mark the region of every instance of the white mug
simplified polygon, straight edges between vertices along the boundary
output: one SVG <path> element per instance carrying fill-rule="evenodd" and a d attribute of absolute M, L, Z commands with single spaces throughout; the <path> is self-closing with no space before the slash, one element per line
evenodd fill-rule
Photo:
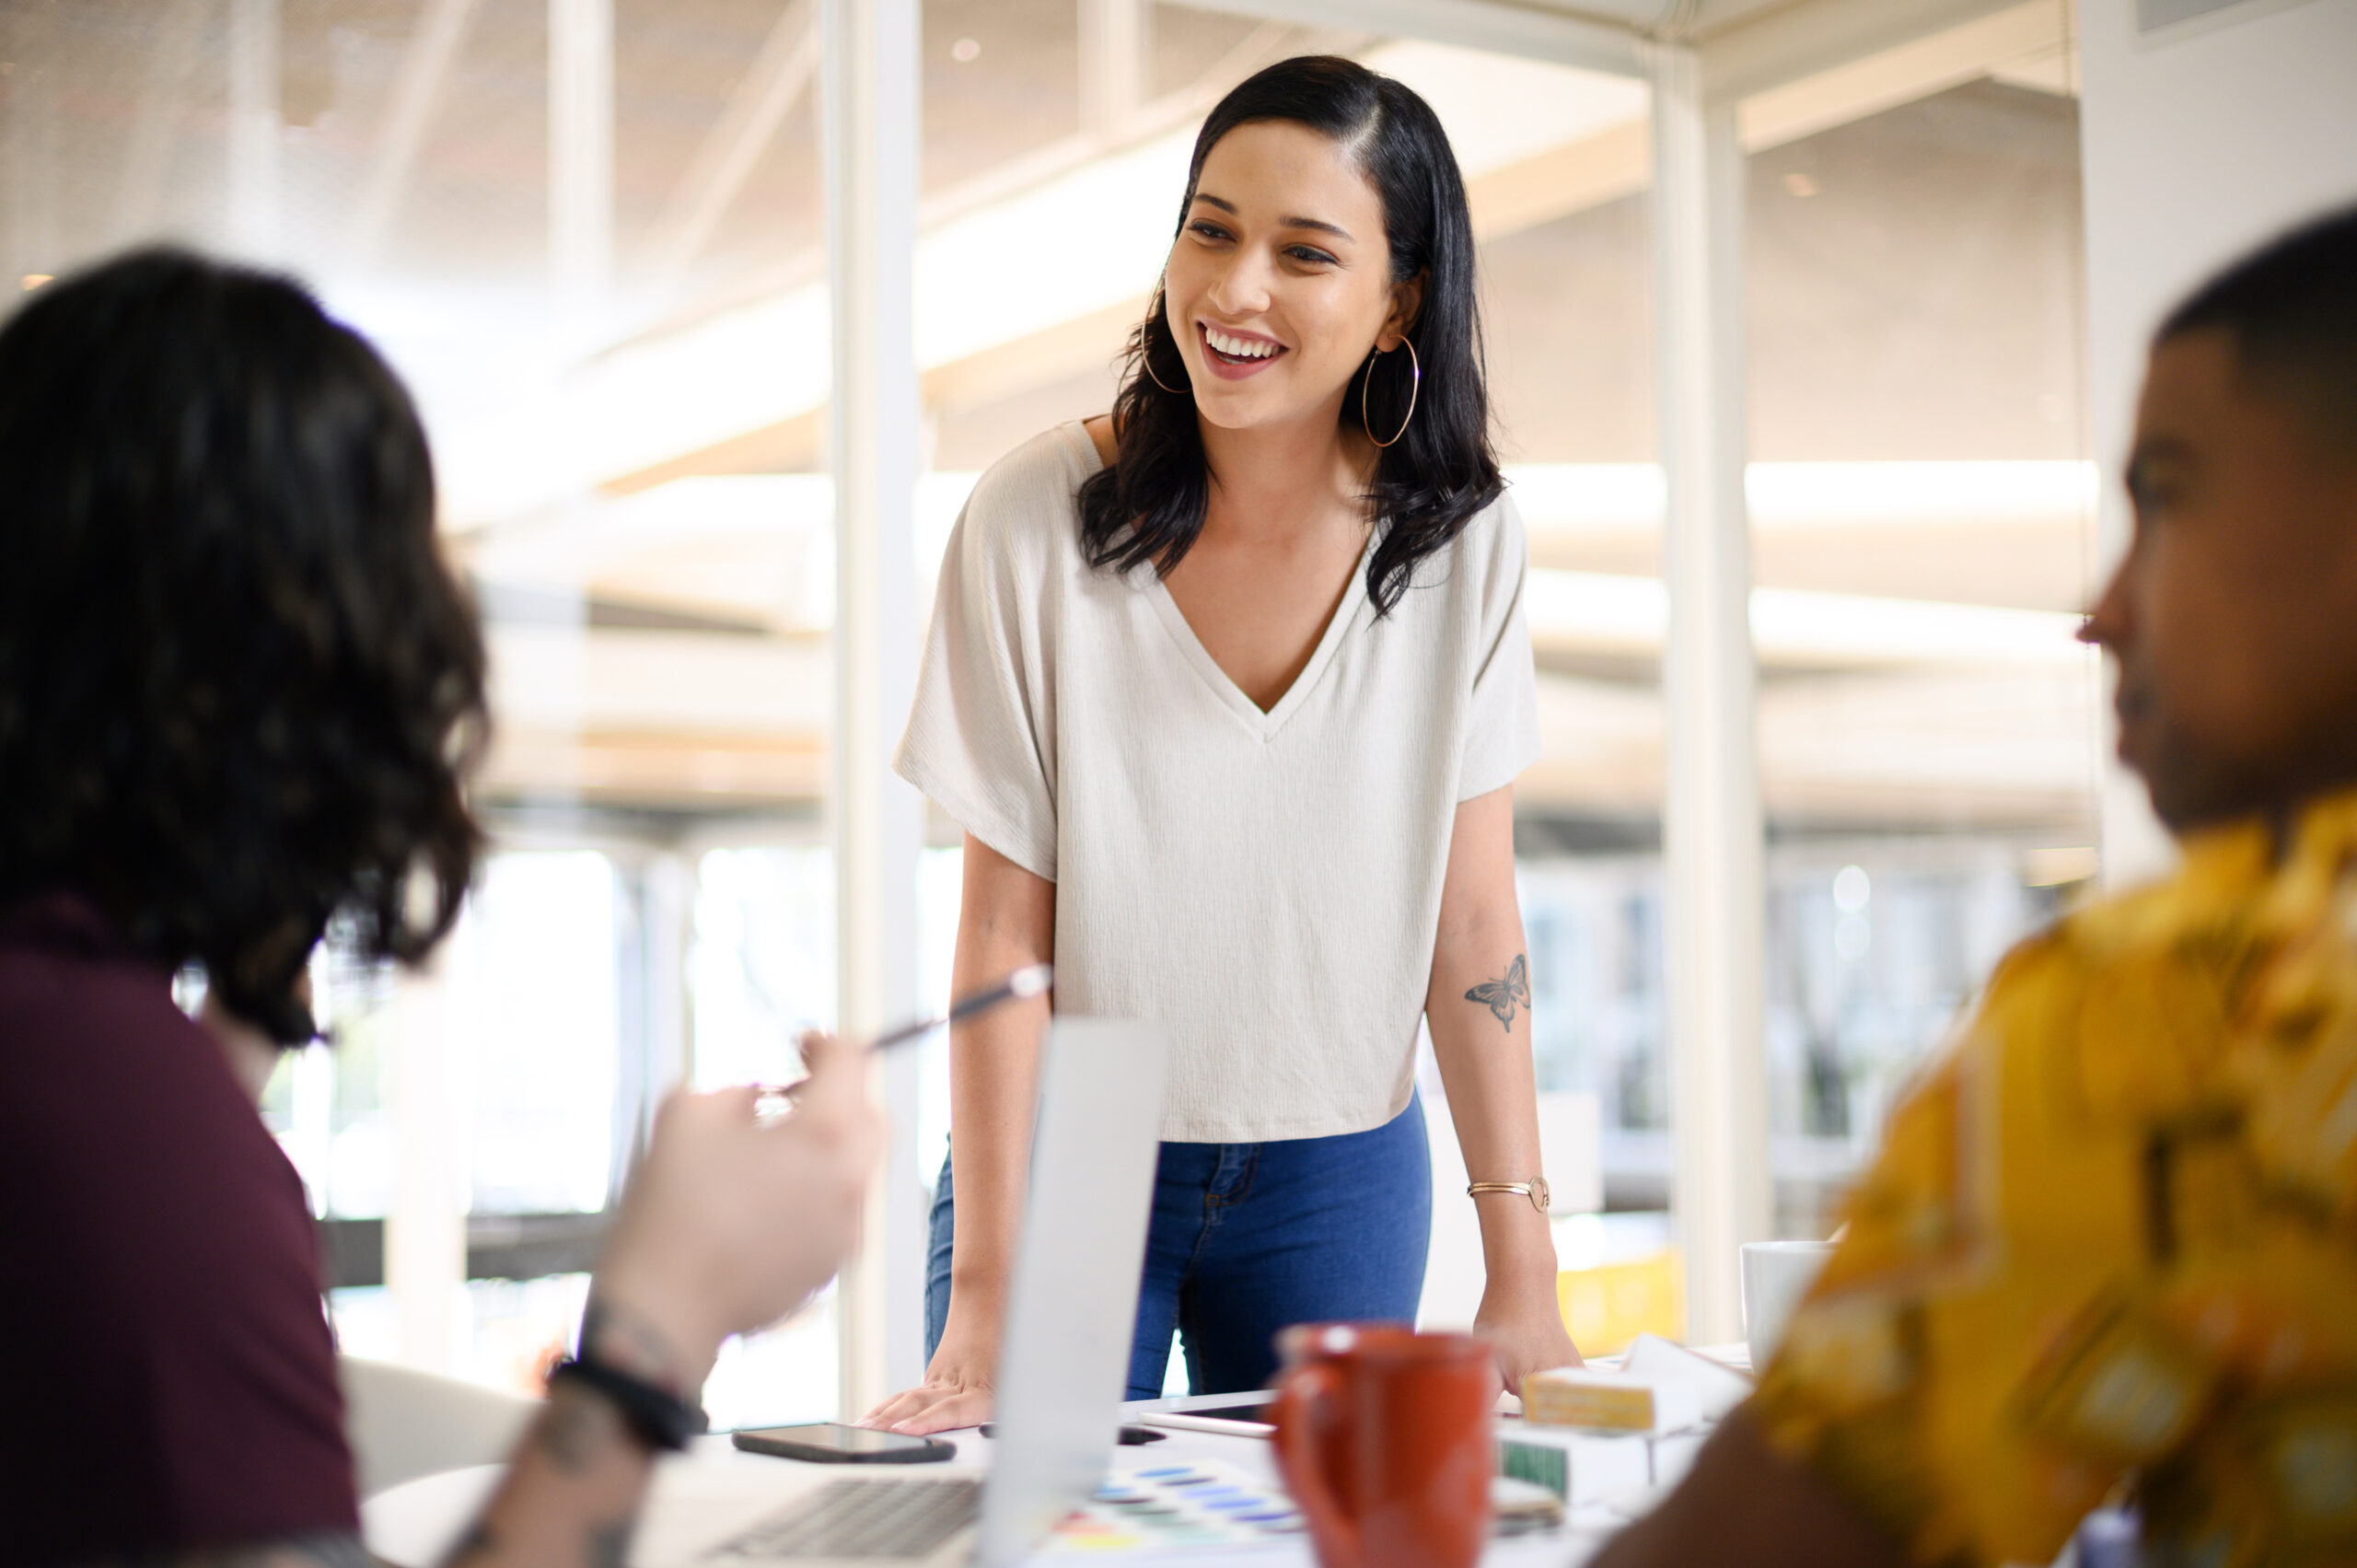
<path fill-rule="evenodd" d="M 1764 1370 L 1782 1342 L 1789 1318 L 1834 1249 L 1832 1242 L 1799 1240 L 1747 1243 L 1741 1246 L 1741 1279 L 1746 1335 L 1755 1376 Z"/>

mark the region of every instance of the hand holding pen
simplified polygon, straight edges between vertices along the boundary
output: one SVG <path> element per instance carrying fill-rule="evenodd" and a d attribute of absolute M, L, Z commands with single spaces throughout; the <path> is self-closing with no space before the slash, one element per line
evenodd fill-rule
<path fill-rule="evenodd" d="M 1028 999 L 1047 993 L 1052 983 L 1052 967 L 1042 962 L 1016 970 L 994 985 L 956 1000 L 945 1014 L 910 1022 L 881 1034 L 859 1048 L 862 1054 L 875 1052 L 923 1038 L 935 1029 L 959 1023 L 1009 1001 Z M 792 1100 L 807 1078 L 788 1086 L 760 1086 L 761 1101 Z"/>

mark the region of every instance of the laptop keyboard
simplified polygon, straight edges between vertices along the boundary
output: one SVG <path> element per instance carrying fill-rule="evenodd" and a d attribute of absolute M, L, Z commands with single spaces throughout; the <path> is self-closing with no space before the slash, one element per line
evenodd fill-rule
<path fill-rule="evenodd" d="M 977 1517 L 981 1481 L 941 1479 L 872 1481 L 845 1480 L 828 1483 L 813 1497 L 713 1550 L 710 1556 L 758 1560 L 838 1558 L 911 1560 L 924 1558 Z"/>

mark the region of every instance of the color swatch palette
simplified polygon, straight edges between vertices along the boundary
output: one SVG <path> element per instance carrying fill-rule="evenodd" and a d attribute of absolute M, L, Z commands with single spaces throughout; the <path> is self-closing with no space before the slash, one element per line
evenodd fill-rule
<path fill-rule="evenodd" d="M 1299 1512 L 1280 1489 L 1223 1464 L 1208 1462 L 1156 1467 L 1109 1478 L 1086 1505 L 1064 1519 L 1042 1551 L 1051 1554 L 1161 1551 L 1186 1548 L 1231 1548 L 1298 1535 L 1305 1527 Z"/>

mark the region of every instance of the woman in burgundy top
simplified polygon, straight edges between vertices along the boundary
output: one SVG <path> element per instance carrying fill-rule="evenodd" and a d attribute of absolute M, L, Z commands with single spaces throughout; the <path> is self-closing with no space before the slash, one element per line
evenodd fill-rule
<path fill-rule="evenodd" d="M 482 647 L 472 613 L 436 552 L 432 466 L 409 398 L 374 351 L 291 283 L 169 251 L 145 251 L 43 287 L 0 331 L 0 1560 L 35 1564 L 157 1560 L 365 1561 L 310 1219 L 299 1183 L 254 1109 L 276 1049 L 314 1035 L 300 980 L 331 917 L 378 958 L 417 961 L 451 924 L 479 842 L 461 789 L 485 728 Z M 815 1080 L 784 1125 L 757 1125 L 750 1090 L 671 1100 L 598 1270 L 579 1350 L 459 1556 L 468 1562 L 618 1562 L 658 1447 L 678 1443 L 721 1339 L 774 1318 L 829 1276 L 849 1237 L 877 1135 L 853 1065 L 817 1041 Z M 195 962 L 210 981 L 203 1024 L 174 1008 L 169 977 Z"/>

